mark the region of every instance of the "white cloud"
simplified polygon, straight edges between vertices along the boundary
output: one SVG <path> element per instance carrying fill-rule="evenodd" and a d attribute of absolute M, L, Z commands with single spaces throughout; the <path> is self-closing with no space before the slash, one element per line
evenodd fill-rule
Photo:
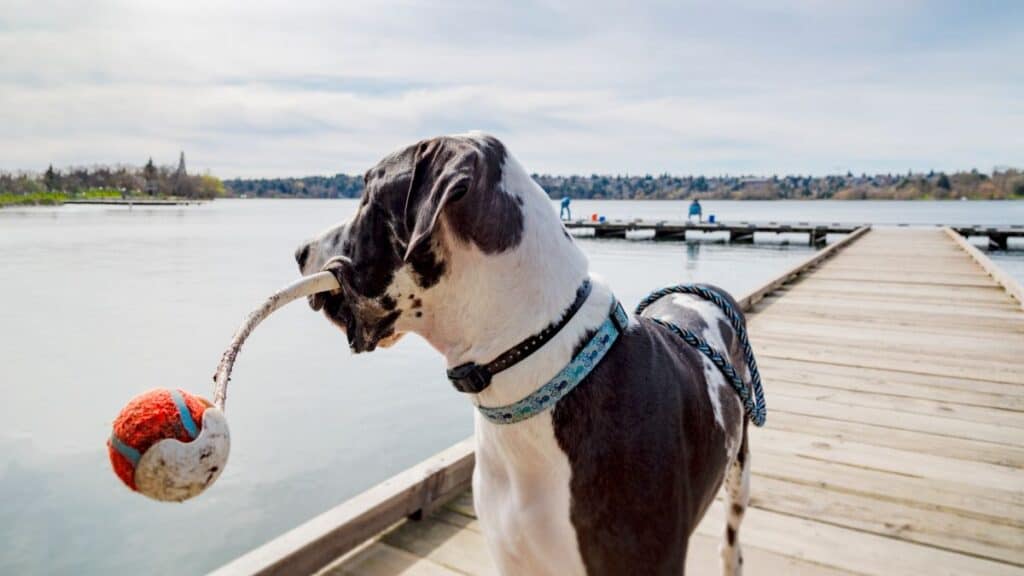
<path fill-rule="evenodd" d="M 502 137 L 530 170 L 541 172 L 805 173 L 948 169 L 1024 164 L 1024 76 L 1019 68 L 1024 42 L 1012 27 L 1019 5 L 965 8 L 940 2 L 876 3 L 793 2 L 765 9 L 760 3 L 611 3 L 543 2 L 253 2 L 244 4 L 221 2 L 17 2 L 0 14 L 0 169 L 42 169 L 47 164 L 142 163 L 149 155 L 169 164 L 183 148 L 192 166 L 227 176 L 261 176 L 362 171 L 391 149 L 430 135 L 481 128 Z"/>

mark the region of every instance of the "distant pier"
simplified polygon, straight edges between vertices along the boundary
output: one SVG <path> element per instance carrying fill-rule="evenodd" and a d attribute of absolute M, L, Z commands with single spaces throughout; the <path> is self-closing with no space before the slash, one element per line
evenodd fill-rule
<path fill-rule="evenodd" d="M 1024 225 L 1013 225 L 1002 227 L 972 226 L 951 226 L 952 229 L 965 238 L 976 237 L 988 237 L 988 245 L 989 249 L 1008 250 L 1009 238 L 1024 238 Z"/>
<path fill-rule="evenodd" d="M 859 224 L 823 223 L 799 222 L 795 223 L 768 222 L 764 223 L 739 222 L 735 223 L 697 223 L 686 221 L 671 221 L 667 220 L 649 221 L 636 219 L 632 220 L 607 220 L 603 222 L 588 220 L 573 220 L 564 222 L 566 228 L 576 230 L 593 230 L 595 238 L 625 238 L 628 232 L 641 231 L 653 231 L 652 240 L 685 240 L 688 232 L 712 233 L 717 232 L 726 232 L 730 243 L 749 244 L 754 243 L 754 234 L 759 232 L 772 234 L 793 233 L 807 234 L 810 244 L 814 246 L 824 246 L 828 234 L 849 234 L 865 225 Z"/>
<path fill-rule="evenodd" d="M 602 222 L 590 220 L 573 220 L 562 222 L 569 230 L 592 230 L 595 238 L 626 238 L 628 232 L 653 232 L 652 240 L 686 240 L 688 232 L 701 233 L 726 232 L 730 243 L 745 244 L 754 243 L 754 233 L 777 234 L 787 234 L 791 233 L 806 234 L 810 245 L 818 247 L 825 245 L 828 234 L 849 234 L 866 224 L 821 223 L 803 222 L 788 223 L 772 222 L 755 223 L 743 221 L 735 223 L 699 223 L 667 220 L 649 221 L 640 219 L 626 220 L 615 219 Z M 1007 250 L 1010 238 L 1024 238 L 1024 225 L 997 226 L 963 225 L 950 227 L 963 237 L 987 237 L 989 248 Z M 900 228 L 908 224 L 899 224 Z"/>

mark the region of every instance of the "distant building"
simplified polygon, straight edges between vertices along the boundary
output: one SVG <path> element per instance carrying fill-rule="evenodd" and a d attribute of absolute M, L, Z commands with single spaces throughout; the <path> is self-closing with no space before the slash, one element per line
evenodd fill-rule
<path fill-rule="evenodd" d="M 182 150 L 180 153 L 178 166 L 173 177 L 174 194 L 177 196 L 191 196 L 190 184 L 187 175 L 184 152 Z"/>

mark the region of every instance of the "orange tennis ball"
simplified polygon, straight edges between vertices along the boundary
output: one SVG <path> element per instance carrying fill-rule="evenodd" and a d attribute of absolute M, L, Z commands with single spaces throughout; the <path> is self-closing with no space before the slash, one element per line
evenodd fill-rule
<path fill-rule="evenodd" d="M 122 410 L 114 422 L 112 433 L 107 443 L 109 457 L 115 473 L 128 487 L 154 499 L 180 501 L 194 496 L 213 483 L 222 471 L 229 451 L 229 437 L 223 413 L 206 400 L 182 390 L 154 389 L 133 398 Z"/>

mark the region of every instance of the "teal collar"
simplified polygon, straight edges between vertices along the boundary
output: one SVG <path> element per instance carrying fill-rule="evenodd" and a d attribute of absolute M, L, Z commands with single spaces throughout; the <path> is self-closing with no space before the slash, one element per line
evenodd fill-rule
<path fill-rule="evenodd" d="M 477 406 L 479 412 L 488 420 L 497 424 L 510 424 L 526 420 L 551 408 L 584 380 L 599 363 L 610 349 L 628 324 L 628 316 L 619 302 L 613 298 L 611 309 L 607 318 L 583 348 L 555 377 L 526 397 L 514 403 L 505 406 L 493 407 Z"/>

